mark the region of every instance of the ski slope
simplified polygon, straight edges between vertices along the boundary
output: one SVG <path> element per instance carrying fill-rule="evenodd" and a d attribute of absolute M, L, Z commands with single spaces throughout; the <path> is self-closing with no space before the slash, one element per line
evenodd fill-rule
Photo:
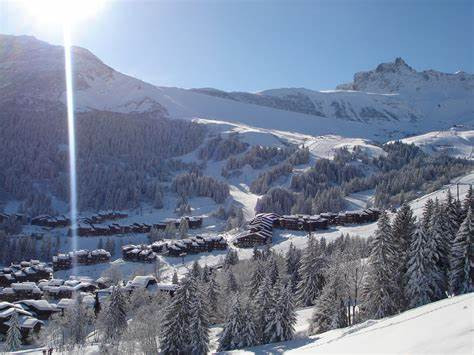
<path fill-rule="evenodd" d="M 420 147 L 425 152 L 429 154 L 438 154 L 442 153 L 450 155 L 454 157 L 469 159 L 474 159 L 474 131 L 472 130 L 462 131 L 454 129 L 450 129 L 452 130 L 431 132 L 421 135 L 407 138 L 400 140 L 404 143 L 409 144 L 414 144 Z"/>
<path fill-rule="evenodd" d="M 474 292 L 440 301 L 407 311 L 399 315 L 378 320 L 370 320 L 351 327 L 334 330 L 314 336 L 306 337 L 302 334 L 308 327 L 308 321 L 312 315 L 308 308 L 298 312 L 298 323 L 296 328 L 299 333 L 300 339 L 285 342 L 265 345 L 245 350 L 238 350 L 229 353 L 236 354 L 346 354 L 466 354 L 472 354 L 474 350 Z"/>

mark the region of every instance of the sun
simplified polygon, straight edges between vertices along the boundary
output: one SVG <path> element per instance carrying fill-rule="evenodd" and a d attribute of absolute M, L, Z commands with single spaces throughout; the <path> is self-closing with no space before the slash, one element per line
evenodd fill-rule
<path fill-rule="evenodd" d="M 101 11 L 105 4 L 106 0 L 21 0 L 22 4 L 26 10 L 32 17 L 36 21 L 41 24 L 61 24 L 63 25 L 72 26 L 87 19 L 93 18 Z"/>

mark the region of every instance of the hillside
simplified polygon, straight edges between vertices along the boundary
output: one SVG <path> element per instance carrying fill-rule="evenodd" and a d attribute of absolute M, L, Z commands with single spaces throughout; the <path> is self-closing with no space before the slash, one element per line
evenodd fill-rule
<path fill-rule="evenodd" d="M 460 158 L 473 159 L 474 131 L 465 131 L 453 129 L 448 131 L 439 131 L 431 132 L 421 135 L 402 139 L 401 141 L 408 144 L 414 144 L 420 147 L 424 151 L 429 154 L 446 154 Z"/>
<path fill-rule="evenodd" d="M 303 336 L 297 340 L 261 346 L 249 349 L 229 352 L 233 354 L 264 354 L 273 353 L 296 354 L 471 354 L 474 348 L 472 333 L 474 329 L 474 293 L 469 293 L 429 304 L 421 307 L 404 312 L 399 315 L 379 320 L 372 320 L 350 327 L 331 331 L 307 338 Z M 310 311 L 300 312 L 298 314 L 298 330 L 303 333 L 307 328 L 307 321 L 311 315 Z"/>
<path fill-rule="evenodd" d="M 330 134 L 384 140 L 436 129 L 446 129 L 456 123 L 470 124 L 473 118 L 473 75 L 465 73 L 447 74 L 431 71 L 417 72 L 401 60 L 383 64 L 368 74 L 356 74 L 353 84 L 343 86 L 343 90 L 329 91 L 314 91 L 306 89 L 285 89 L 267 90 L 256 94 L 248 93 L 228 93 L 212 89 L 198 89 L 190 90 L 168 87 L 158 87 L 118 72 L 105 64 L 86 49 L 73 47 L 76 111 L 107 111 L 123 113 L 152 113 L 156 115 L 190 119 L 197 117 L 241 123 L 261 128 L 269 128 L 315 135 Z M 33 37 L 0 35 L 0 76 L 2 77 L 0 103 L 14 99 L 39 106 L 40 101 L 65 103 L 63 63 L 63 49 L 38 40 Z"/>

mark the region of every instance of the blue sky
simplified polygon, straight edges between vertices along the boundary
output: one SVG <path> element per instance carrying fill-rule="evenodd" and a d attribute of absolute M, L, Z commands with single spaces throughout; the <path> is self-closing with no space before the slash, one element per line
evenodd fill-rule
<path fill-rule="evenodd" d="M 313 89 L 330 89 L 341 83 L 351 81 L 355 72 L 374 68 L 380 62 L 391 61 L 399 55 L 417 70 L 434 69 L 452 73 L 460 69 L 474 73 L 474 2 L 457 0 L 407 1 L 384 0 L 280 1 L 228 1 L 224 0 L 204 1 L 128 1 L 109 1 L 97 17 L 81 24 L 74 33 L 73 43 L 88 48 L 107 64 L 120 71 L 158 85 L 186 87 L 213 87 L 221 89 L 253 91 L 281 87 L 305 87 Z M 37 25 L 13 0 L 0 0 L 0 33 L 34 35 L 40 39 L 57 44 L 61 43 L 62 35 L 60 26 Z"/>

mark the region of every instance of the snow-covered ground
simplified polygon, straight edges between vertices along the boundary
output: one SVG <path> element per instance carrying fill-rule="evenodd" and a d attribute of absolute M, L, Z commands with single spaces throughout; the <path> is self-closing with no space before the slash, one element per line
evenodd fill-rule
<path fill-rule="evenodd" d="M 308 321 L 311 316 L 311 309 L 298 310 L 298 322 L 296 327 L 298 339 L 291 341 L 266 345 L 243 350 L 237 350 L 229 353 L 237 354 L 379 354 L 474 354 L 474 292 L 429 304 L 403 313 L 399 315 L 378 320 L 370 320 L 351 327 L 335 330 L 309 337 L 303 336 L 308 328 Z"/>
<path fill-rule="evenodd" d="M 464 355 L 472 354 L 474 350 L 474 292 L 436 302 L 404 312 L 398 315 L 378 320 L 371 320 L 349 327 L 330 331 L 317 335 L 311 336 L 307 335 L 310 319 L 313 311 L 312 307 L 304 308 L 297 311 L 297 323 L 295 327 L 295 339 L 290 341 L 263 345 L 251 348 L 225 352 L 231 354 L 355 354 L 430 354 L 460 354 Z M 211 352 L 214 353 L 218 343 L 218 338 L 222 328 L 218 326 L 211 328 Z M 83 355 L 93 355 L 100 354 L 96 345 L 81 349 Z M 18 352 L 28 354 L 41 354 L 41 350 L 32 349 Z"/>
<path fill-rule="evenodd" d="M 474 159 L 474 130 L 469 130 L 465 131 L 456 129 L 450 129 L 452 130 L 431 132 L 421 135 L 402 139 L 401 141 L 408 144 L 414 144 L 420 147 L 424 151 L 429 154 L 435 154 L 444 153 L 456 157 L 468 159 Z"/>

